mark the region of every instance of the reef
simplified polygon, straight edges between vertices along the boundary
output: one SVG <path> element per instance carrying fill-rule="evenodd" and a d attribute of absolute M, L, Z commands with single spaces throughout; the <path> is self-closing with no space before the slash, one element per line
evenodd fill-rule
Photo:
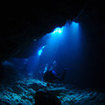
<path fill-rule="evenodd" d="M 81 89 L 73 88 L 72 86 L 68 86 L 61 83 L 55 83 L 48 85 L 46 84 L 48 83 L 38 80 L 37 80 L 33 78 L 25 78 L 17 81 L 13 84 L 7 86 L 3 85 L 0 85 L 0 105 L 35 105 L 35 96 L 36 92 L 41 91 L 47 91 L 51 93 L 56 95 L 59 100 L 61 101 L 61 105 L 105 105 L 105 93 L 103 93 L 87 89 Z"/>

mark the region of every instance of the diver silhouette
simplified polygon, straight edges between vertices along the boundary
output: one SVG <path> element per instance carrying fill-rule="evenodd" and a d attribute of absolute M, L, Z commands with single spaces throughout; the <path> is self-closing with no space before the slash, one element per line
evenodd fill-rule
<path fill-rule="evenodd" d="M 63 71 L 62 75 L 58 75 L 60 74 L 56 73 L 55 69 L 56 65 L 56 61 L 54 59 L 53 64 L 50 68 L 48 68 L 48 64 L 46 64 L 45 69 L 43 73 L 43 79 L 46 83 L 47 82 L 53 83 L 57 81 L 61 81 L 64 80 L 65 74 L 65 69 L 64 72 Z"/>

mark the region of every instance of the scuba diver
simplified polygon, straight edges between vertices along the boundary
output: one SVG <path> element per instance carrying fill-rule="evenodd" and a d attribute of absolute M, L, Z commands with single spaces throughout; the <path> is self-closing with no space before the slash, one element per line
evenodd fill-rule
<path fill-rule="evenodd" d="M 53 64 L 50 68 L 48 68 L 48 64 L 46 64 L 45 69 L 43 73 L 43 80 L 46 82 L 55 83 L 53 82 L 60 81 L 64 80 L 65 74 L 65 69 L 62 75 L 59 75 L 59 74 L 55 72 L 56 62 L 54 59 Z"/>

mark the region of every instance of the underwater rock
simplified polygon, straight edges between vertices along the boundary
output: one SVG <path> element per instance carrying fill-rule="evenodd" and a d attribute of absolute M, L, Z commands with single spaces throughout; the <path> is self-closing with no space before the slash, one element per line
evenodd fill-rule
<path fill-rule="evenodd" d="M 22 88 L 18 86 L 13 86 L 12 89 L 13 87 L 13 92 L 17 94 L 21 94 L 21 92 L 23 92 Z"/>
<path fill-rule="evenodd" d="M 33 88 L 32 89 L 37 91 L 38 90 L 41 88 L 46 88 L 42 85 L 41 85 L 34 83 L 35 84 L 31 84 L 30 83 L 29 88 Z"/>
<path fill-rule="evenodd" d="M 101 93 L 96 91 L 92 91 L 88 89 L 86 90 L 75 88 L 67 88 L 63 85 L 64 86 L 60 85 L 53 83 L 55 84 L 50 84 L 50 86 L 47 86 L 45 82 L 38 80 L 37 80 L 33 78 L 26 78 L 19 80 L 15 83 L 11 85 L 5 86 L 0 85 L 0 105 L 38 105 L 38 103 L 39 101 L 43 101 L 47 103 L 46 105 L 48 105 L 49 102 L 50 101 L 49 105 L 53 105 L 51 104 L 51 102 L 55 105 L 60 105 L 61 102 L 62 104 L 63 105 L 105 105 L 105 93 Z M 45 104 L 43 104 L 39 103 L 39 105 L 43 105 Z M 53 101 L 56 103 L 54 103 L 51 101 Z M 47 99 L 49 100 L 48 102 Z"/>
<path fill-rule="evenodd" d="M 2 101 L 0 98 L 0 105 L 10 105 L 10 103 L 5 101 Z"/>
<path fill-rule="evenodd" d="M 35 96 L 35 105 L 61 105 L 61 103 L 59 99 L 58 100 L 57 96 L 48 91 L 38 91 Z"/>
<path fill-rule="evenodd" d="M 54 87 L 50 88 L 47 88 L 47 92 L 48 91 L 53 94 L 57 95 L 57 96 L 61 94 L 59 93 L 64 93 L 69 92 L 67 91 L 69 90 L 64 87 Z"/>

